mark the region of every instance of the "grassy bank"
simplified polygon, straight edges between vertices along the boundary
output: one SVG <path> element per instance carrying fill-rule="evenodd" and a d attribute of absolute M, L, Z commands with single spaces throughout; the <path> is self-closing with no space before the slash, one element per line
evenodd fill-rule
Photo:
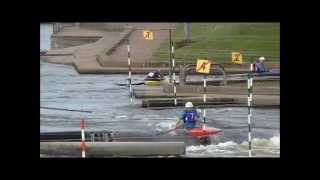
<path fill-rule="evenodd" d="M 180 23 L 173 37 L 175 44 L 175 58 L 178 63 L 195 63 L 197 58 L 203 58 L 205 57 L 219 63 L 231 63 L 231 52 L 242 52 L 245 64 L 254 61 L 259 56 L 263 56 L 267 57 L 268 62 L 277 63 L 280 59 L 280 23 L 191 23 L 190 30 L 190 38 L 191 42 L 183 43 L 184 35 L 184 27 L 183 23 Z M 154 62 L 168 62 L 168 44 L 164 43 L 153 55 Z"/>

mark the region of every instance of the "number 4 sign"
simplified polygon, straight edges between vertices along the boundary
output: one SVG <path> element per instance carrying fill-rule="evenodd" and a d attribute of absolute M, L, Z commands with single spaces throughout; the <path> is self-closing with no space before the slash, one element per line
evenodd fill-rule
<path fill-rule="evenodd" d="M 154 39 L 154 35 L 153 32 L 148 30 L 144 30 L 143 32 L 143 36 L 145 40 L 153 40 Z"/>
<path fill-rule="evenodd" d="M 232 62 L 236 64 L 242 64 L 243 63 L 242 54 L 239 52 L 232 52 Z"/>

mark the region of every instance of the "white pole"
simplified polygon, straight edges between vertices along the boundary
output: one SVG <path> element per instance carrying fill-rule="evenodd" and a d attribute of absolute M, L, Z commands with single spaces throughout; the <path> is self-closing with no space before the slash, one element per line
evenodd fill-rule
<path fill-rule="evenodd" d="M 175 64 L 174 51 L 174 47 L 173 42 L 171 46 L 172 50 L 171 51 L 172 55 L 172 59 L 173 73 L 173 78 L 174 92 L 174 105 L 177 106 L 177 102 L 176 91 L 176 83 L 175 68 Z"/>
<path fill-rule="evenodd" d="M 204 125 L 203 123 L 203 129 L 207 128 L 206 127 L 206 111 L 205 107 L 206 101 L 206 75 L 204 75 L 204 80 L 203 78 L 204 84 L 203 83 L 204 87 L 202 88 L 204 88 L 203 101 L 204 105 L 203 114 L 203 121 Z"/>
<path fill-rule="evenodd" d="M 129 78 L 128 76 L 129 84 L 129 89 L 130 100 L 131 104 L 133 100 L 132 99 L 132 85 L 131 70 L 131 66 L 130 51 L 130 46 L 129 39 L 127 39 L 127 43 L 128 59 L 128 68 L 129 68 L 128 72 L 129 70 L 128 74 Z"/>
<path fill-rule="evenodd" d="M 252 113 L 252 109 L 251 109 L 253 97 L 252 92 L 253 94 L 253 87 L 252 89 L 253 83 L 253 74 L 252 76 L 253 68 L 253 64 L 250 64 L 250 72 L 248 74 L 248 78 L 247 82 L 248 86 L 248 131 L 248 141 L 249 157 L 252 157 L 251 146 L 251 128 Z"/>
<path fill-rule="evenodd" d="M 85 139 L 84 124 L 84 120 L 82 119 L 80 124 L 81 132 L 81 144 L 82 158 L 85 158 L 86 157 L 85 148 Z"/>
<path fill-rule="evenodd" d="M 185 32 L 184 36 L 184 40 L 185 40 L 189 39 L 190 29 L 190 23 L 184 23 L 184 34 Z"/>

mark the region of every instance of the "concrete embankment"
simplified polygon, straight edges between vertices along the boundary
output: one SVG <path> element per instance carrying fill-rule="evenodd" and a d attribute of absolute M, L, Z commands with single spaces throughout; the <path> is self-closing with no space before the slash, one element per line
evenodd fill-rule
<path fill-rule="evenodd" d="M 138 98 L 162 98 L 160 97 L 168 98 L 172 98 L 174 97 L 173 93 L 173 89 L 172 85 L 163 85 L 165 86 L 160 86 L 148 87 L 144 86 L 140 87 L 134 87 L 133 92 L 135 97 Z M 211 95 L 209 94 L 238 95 L 247 95 L 247 88 L 245 87 L 222 86 L 208 86 L 206 89 L 206 94 Z M 203 87 L 201 86 L 189 85 L 182 86 L 178 85 L 177 88 L 177 97 L 186 97 L 191 96 L 193 97 L 202 96 L 203 91 Z M 254 90 L 254 95 L 280 95 L 280 88 L 279 86 L 275 86 L 273 87 L 255 87 Z"/>
<path fill-rule="evenodd" d="M 207 86 L 206 89 L 206 93 L 209 94 L 213 93 L 216 94 L 243 94 L 247 95 L 248 91 L 247 87 L 224 86 L 223 86 Z M 204 90 L 203 86 L 190 85 L 186 85 L 182 86 L 183 85 L 180 85 L 176 86 L 177 93 L 196 93 L 200 94 L 204 92 Z M 280 93 L 280 89 L 279 85 L 274 87 L 254 87 L 254 94 L 265 95 L 279 95 Z M 163 87 L 163 92 L 166 93 L 173 93 L 173 86 L 171 85 L 166 85 L 164 86 Z"/>
<path fill-rule="evenodd" d="M 161 45 L 162 41 L 166 41 L 166 38 L 161 38 L 151 44 L 144 41 L 141 35 L 141 31 L 134 30 L 133 26 L 129 26 L 124 23 L 116 23 L 116 28 L 112 28 L 115 23 L 102 23 L 101 25 L 97 25 L 96 30 L 87 28 L 93 26 L 91 24 L 82 28 L 76 27 L 69 27 L 64 29 L 60 32 L 52 36 L 52 46 L 53 48 L 44 55 L 39 58 L 46 62 L 64 64 L 73 64 L 78 72 L 84 74 L 88 73 L 91 74 L 111 74 L 128 73 L 127 60 L 127 53 L 126 40 L 129 39 L 132 44 L 132 66 L 133 74 L 139 73 L 144 74 L 156 69 L 152 68 L 143 68 L 148 64 L 150 65 L 150 59 L 154 50 Z M 161 27 L 167 27 L 168 23 L 128 23 L 135 26 L 150 27 L 158 28 Z M 164 72 L 168 71 L 167 65 L 161 65 L 160 69 Z M 157 36 L 166 37 L 166 33 L 158 31 Z M 97 29 L 98 26 L 104 27 L 104 25 L 109 26 L 108 30 L 103 28 Z M 145 49 L 142 52 L 141 49 Z"/>
<path fill-rule="evenodd" d="M 200 107 L 246 107 L 247 105 L 247 96 L 243 95 L 244 96 L 236 95 L 238 96 L 232 95 L 224 95 L 218 94 L 220 95 L 212 95 L 207 97 L 206 102 L 206 103 L 203 102 L 203 98 L 201 97 L 179 97 L 177 101 L 177 106 L 184 106 L 186 102 L 191 101 L 195 106 Z M 258 108 L 264 108 L 279 107 L 280 105 L 280 100 L 279 96 L 270 96 L 256 95 L 252 97 L 254 98 L 254 101 L 252 106 Z M 142 103 L 142 107 L 174 107 L 174 103 L 173 98 L 158 98 L 156 99 L 143 99 Z"/>
<path fill-rule="evenodd" d="M 82 29 L 72 28 L 67 36 L 69 39 L 71 35 L 73 39 L 74 38 L 81 38 L 83 37 L 88 38 L 89 34 L 94 39 L 98 39 L 97 41 L 90 43 L 84 44 L 77 46 L 70 47 L 59 49 L 53 49 L 49 51 L 43 56 L 40 57 L 40 59 L 46 62 L 54 63 L 67 64 L 73 64 L 79 73 L 97 73 L 108 72 L 108 68 L 103 67 L 99 64 L 98 59 L 99 56 L 103 56 L 107 51 L 113 48 L 121 41 L 129 35 L 133 31 L 130 29 L 125 29 L 122 31 L 111 32 L 107 31 L 93 31 Z M 61 34 L 57 34 L 52 37 L 58 38 L 58 37 L 62 39 L 65 38 L 66 34 L 64 31 L 69 31 L 67 27 Z"/>
<path fill-rule="evenodd" d="M 205 106 L 216 107 L 229 107 L 227 106 L 240 107 L 247 106 L 247 87 L 227 86 L 208 86 L 206 90 L 207 97 L 207 101 Z M 142 98 L 142 107 L 173 107 L 174 103 L 173 98 L 174 98 L 173 89 L 172 85 L 166 85 L 162 86 L 149 87 L 147 86 L 138 87 L 134 87 L 134 94 L 135 98 Z M 279 107 L 280 103 L 280 90 L 279 86 L 263 87 L 258 86 L 254 87 L 253 104 L 254 107 Z M 195 105 L 200 107 L 204 106 L 203 99 L 203 86 L 194 86 L 186 85 L 184 86 L 177 86 L 177 92 L 176 96 L 178 101 L 178 106 L 182 106 L 188 101 L 192 101 Z"/>
<path fill-rule="evenodd" d="M 156 156 L 161 155 L 166 156 L 173 155 L 184 155 L 186 146 L 184 142 L 86 142 L 86 155 L 89 157 L 94 157 L 117 156 Z M 53 155 L 65 155 L 76 156 L 81 157 L 80 142 L 40 142 L 40 154 Z"/>

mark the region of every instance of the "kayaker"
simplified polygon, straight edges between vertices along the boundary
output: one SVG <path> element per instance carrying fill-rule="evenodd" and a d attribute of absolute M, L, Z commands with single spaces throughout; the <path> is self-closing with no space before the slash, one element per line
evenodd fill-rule
<path fill-rule="evenodd" d="M 261 73 L 262 72 L 269 72 L 268 68 L 264 65 L 264 61 L 266 60 L 265 57 L 259 57 L 256 63 L 255 64 L 255 72 Z"/>
<path fill-rule="evenodd" d="M 160 70 L 156 70 L 151 72 L 146 76 L 149 78 L 154 78 L 161 79 L 161 77 Z"/>
<path fill-rule="evenodd" d="M 197 126 L 197 124 L 201 126 L 203 123 L 200 119 L 200 117 L 196 109 L 195 107 L 194 109 L 192 102 L 187 102 L 185 105 L 185 109 L 182 113 L 181 117 L 180 117 L 178 122 L 176 124 L 176 128 L 178 128 L 184 125 L 184 128 L 189 129 L 198 127 Z"/>

